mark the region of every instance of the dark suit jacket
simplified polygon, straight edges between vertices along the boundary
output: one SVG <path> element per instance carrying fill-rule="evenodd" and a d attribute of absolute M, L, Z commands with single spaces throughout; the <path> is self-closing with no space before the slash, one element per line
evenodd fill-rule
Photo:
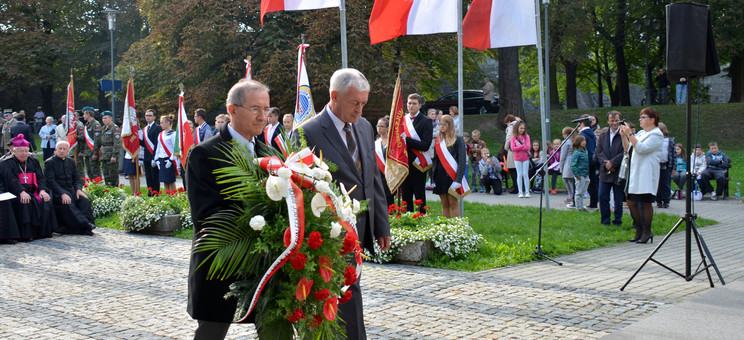
<path fill-rule="evenodd" d="M 222 160 L 228 159 L 221 150 L 228 150 L 233 148 L 231 135 L 225 123 L 220 130 L 220 134 L 201 143 L 192 149 L 188 157 L 188 165 L 186 169 L 187 192 L 194 224 L 194 242 L 202 229 L 213 225 L 203 222 L 209 217 L 217 213 L 231 208 L 235 205 L 241 206 L 242 202 L 238 201 L 226 200 L 221 193 L 227 185 L 217 184 L 213 170 L 230 165 Z M 224 281 L 214 280 L 207 280 L 207 274 L 211 261 L 196 269 L 208 256 L 208 252 L 201 252 L 191 254 L 188 283 L 188 312 L 194 319 L 218 322 L 232 322 L 236 306 L 236 299 L 225 300 L 223 296 L 229 291 L 229 287 L 235 280 L 229 279 Z M 263 152 L 267 147 L 259 142 L 255 148 L 257 153 Z M 246 322 L 254 322 L 253 313 Z"/>
<path fill-rule="evenodd" d="M 24 122 L 18 120 L 17 124 L 10 129 L 11 135 L 11 139 L 22 133 L 24 137 L 30 144 L 30 150 L 35 152 L 37 148 L 34 141 L 33 132 L 32 128 Z"/>
<path fill-rule="evenodd" d="M 425 153 L 431 146 L 433 131 L 433 126 L 430 119 L 425 115 L 420 112 L 413 121 L 413 125 L 417 133 L 421 140 L 417 141 L 406 136 L 406 141 L 408 156 L 409 171 L 418 171 L 418 169 L 412 166 L 413 162 L 416 157 L 411 149 L 415 149 Z"/>
<path fill-rule="evenodd" d="M 587 143 L 586 148 L 590 162 L 590 164 L 596 150 L 597 140 L 594 131 L 589 128 L 581 131 L 580 134 L 585 137 Z"/>
<path fill-rule="evenodd" d="M 618 171 L 624 154 L 621 136 L 618 132 L 613 139 L 610 145 L 610 133 L 609 129 L 601 134 L 597 143 L 596 151 L 599 164 L 600 182 L 609 183 L 616 183 L 618 178 Z M 615 171 L 608 175 L 604 164 L 606 160 L 610 160 Z"/>
<path fill-rule="evenodd" d="M 363 117 L 358 122 L 351 125 L 356 140 L 362 167 L 362 174 L 358 173 L 354 162 L 330 117 L 328 112 L 325 108 L 320 114 L 303 125 L 305 139 L 309 148 L 315 147 L 314 151 L 318 156 L 321 150 L 324 158 L 337 166 L 336 172 L 332 172 L 333 179 L 344 185 L 348 191 L 355 186 L 358 186 L 349 196 L 360 201 L 368 200 L 368 212 L 358 215 L 357 222 L 357 230 L 363 246 L 372 252 L 374 240 L 380 237 L 390 235 L 386 198 L 383 190 L 382 179 L 378 174 L 374 148 L 374 138 L 372 134 L 372 125 Z M 295 137 L 293 145 L 298 145 Z"/>
<path fill-rule="evenodd" d="M 263 130 L 262 131 L 261 135 L 257 136 L 256 139 L 261 142 L 267 145 L 271 145 L 274 149 L 280 150 L 278 145 L 274 139 L 279 135 L 281 135 L 285 130 L 281 122 L 279 122 L 277 127 L 274 131 L 273 135 L 271 137 L 271 141 L 266 142 Z"/>
<path fill-rule="evenodd" d="M 54 155 L 46 160 L 45 163 L 44 172 L 48 185 L 52 192 L 50 193 L 55 201 L 60 200 L 63 194 L 67 194 L 74 201 L 76 197 L 75 192 L 83 189 L 83 182 L 78 175 L 76 166 L 74 160 L 69 158 L 62 159 Z"/>
<path fill-rule="evenodd" d="M 157 123 L 152 124 L 152 128 L 146 131 L 146 136 L 143 137 L 148 139 L 152 142 L 154 146 L 153 151 L 157 150 L 158 141 L 158 137 L 162 129 Z M 154 157 L 154 152 L 150 153 L 145 140 L 140 140 L 140 144 L 144 149 L 144 155 L 143 162 L 147 163 L 152 161 Z"/>

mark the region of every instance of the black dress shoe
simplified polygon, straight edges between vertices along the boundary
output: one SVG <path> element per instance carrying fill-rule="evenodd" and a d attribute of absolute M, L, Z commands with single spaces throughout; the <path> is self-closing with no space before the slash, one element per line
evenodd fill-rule
<path fill-rule="evenodd" d="M 0 239 L 0 244 L 14 244 L 18 243 L 18 241 L 13 239 Z"/>
<path fill-rule="evenodd" d="M 96 229 L 98 227 L 93 223 L 88 223 L 88 225 L 86 226 L 88 226 L 90 230 Z"/>
<path fill-rule="evenodd" d="M 90 230 L 85 230 L 81 232 L 81 235 L 93 236 L 95 234 Z"/>

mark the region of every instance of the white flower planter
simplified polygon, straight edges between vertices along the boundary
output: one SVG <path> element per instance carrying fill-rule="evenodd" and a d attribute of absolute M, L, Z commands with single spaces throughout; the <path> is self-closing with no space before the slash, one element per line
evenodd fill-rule
<path fill-rule="evenodd" d="M 423 241 L 415 241 L 404 246 L 402 246 L 400 250 L 394 259 L 397 263 L 417 265 L 421 261 L 428 258 L 429 254 L 433 251 L 434 247 L 432 242 L 428 240 Z"/>
<path fill-rule="evenodd" d="M 173 215 L 168 215 L 164 216 L 159 220 L 152 226 L 144 229 L 141 231 L 144 233 L 162 236 L 170 236 L 173 231 L 180 229 L 181 225 L 180 217 L 177 213 Z"/>

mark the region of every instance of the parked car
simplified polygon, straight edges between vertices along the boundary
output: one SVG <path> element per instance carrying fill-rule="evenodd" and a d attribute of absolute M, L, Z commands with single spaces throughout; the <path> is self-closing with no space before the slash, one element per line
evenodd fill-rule
<path fill-rule="evenodd" d="M 492 105 L 489 101 L 484 100 L 483 90 L 463 90 L 463 99 L 464 115 L 474 114 L 499 113 L 499 105 L 498 96 L 494 95 L 494 100 Z M 450 106 L 458 106 L 458 95 L 457 91 L 453 91 L 433 101 L 425 101 L 423 113 L 432 108 L 440 109 L 446 113 L 448 112 Z"/>

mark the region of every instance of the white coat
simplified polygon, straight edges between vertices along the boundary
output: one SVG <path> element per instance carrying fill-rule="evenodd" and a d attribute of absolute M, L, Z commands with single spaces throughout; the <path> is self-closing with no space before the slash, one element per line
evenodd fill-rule
<path fill-rule="evenodd" d="M 517 122 L 516 120 L 510 123 L 507 127 L 505 131 L 505 142 L 504 147 L 508 152 L 506 162 L 506 168 L 511 169 L 515 168 L 514 158 L 514 154 L 511 150 L 510 142 L 513 136 L 513 129 Z"/>
<path fill-rule="evenodd" d="M 655 195 L 658 188 L 660 173 L 660 162 L 659 164 L 664 136 L 658 127 L 648 131 L 642 130 L 635 135 L 638 141 L 633 149 L 631 160 L 631 165 L 628 192 L 630 194 L 650 194 Z"/>

